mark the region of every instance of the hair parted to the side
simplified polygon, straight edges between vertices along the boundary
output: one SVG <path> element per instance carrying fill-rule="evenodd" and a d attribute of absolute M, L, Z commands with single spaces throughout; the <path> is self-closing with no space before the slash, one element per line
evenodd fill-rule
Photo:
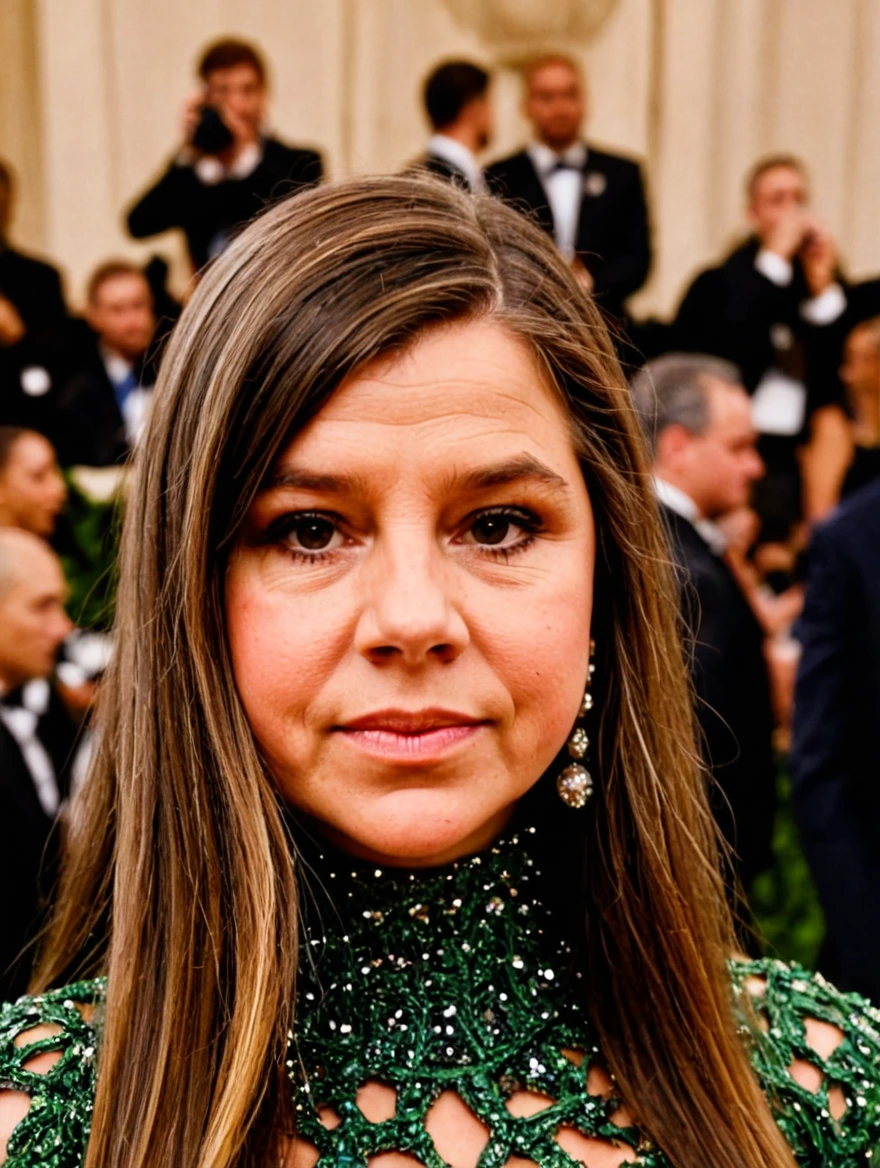
<path fill-rule="evenodd" d="M 297 945 L 296 865 L 271 780 L 264 772 L 234 684 L 222 617 L 225 562 L 251 500 L 281 450 L 352 371 L 379 354 L 403 348 L 442 323 L 486 318 L 529 342 L 567 404 L 595 514 L 598 540 L 595 624 L 603 689 L 596 756 L 601 788 L 585 816 L 574 867 L 583 886 L 586 1003 L 622 1092 L 638 1120 L 679 1168 L 793 1168 L 735 1030 L 725 963 L 734 943 L 716 862 L 715 835 L 693 754 L 693 733 L 663 540 L 654 509 L 637 420 L 600 316 L 542 233 L 493 199 L 476 199 L 428 178 L 362 178 L 310 192 L 274 207 L 242 233 L 204 275 L 167 348 L 125 521 L 121 555 L 116 655 L 102 689 L 97 754 L 84 788 L 62 897 L 38 976 L 38 988 L 97 971 L 109 975 L 105 1028 L 87 1168 L 152 1168 L 161 1163 L 206 1168 L 265 1168 L 293 1123 L 283 1057 L 293 1016 Z"/>

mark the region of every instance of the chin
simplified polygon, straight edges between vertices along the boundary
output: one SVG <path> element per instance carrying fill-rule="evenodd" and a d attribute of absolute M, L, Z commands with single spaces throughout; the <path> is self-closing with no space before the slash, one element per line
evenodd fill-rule
<path fill-rule="evenodd" d="M 457 807 L 455 799 L 443 792 L 438 800 L 438 792 L 413 790 L 397 793 L 389 799 L 383 799 L 371 814 L 359 817 L 358 822 L 339 826 L 333 830 L 345 838 L 338 840 L 342 846 L 368 859 L 391 866 L 426 867 L 448 863 L 457 858 L 486 847 L 503 827 L 510 815 L 511 807 L 487 808 L 483 814 L 471 805 Z"/>

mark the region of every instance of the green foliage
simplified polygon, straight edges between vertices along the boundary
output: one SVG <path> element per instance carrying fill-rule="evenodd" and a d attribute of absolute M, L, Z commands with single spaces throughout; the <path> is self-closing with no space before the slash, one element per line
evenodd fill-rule
<path fill-rule="evenodd" d="M 113 622 L 116 582 L 115 572 L 121 511 L 118 499 L 102 502 L 89 498 L 68 478 L 68 502 L 54 543 L 61 559 L 70 590 L 68 614 L 78 627 L 85 630 L 108 631 Z"/>
<path fill-rule="evenodd" d="M 778 775 L 779 809 L 775 826 L 773 843 L 774 863 L 772 868 L 758 877 L 749 890 L 749 903 L 755 918 L 758 931 L 766 943 L 769 954 L 787 961 L 794 960 L 809 968 L 814 967 L 824 936 L 824 919 L 801 846 L 791 807 L 789 779 L 782 759 Z"/>

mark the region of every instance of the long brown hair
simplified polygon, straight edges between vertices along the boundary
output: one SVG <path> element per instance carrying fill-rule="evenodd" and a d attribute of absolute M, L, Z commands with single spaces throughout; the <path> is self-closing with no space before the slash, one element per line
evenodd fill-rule
<path fill-rule="evenodd" d="M 343 182 L 280 204 L 250 226 L 205 274 L 167 349 L 122 539 L 116 656 L 102 688 L 99 746 L 84 795 L 61 901 L 37 979 L 40 987 L 98 971 L 110 978 L 88 1168 L 146 1168 L 161 1163 L 210 1168 L 264 1167 L 290 1124 L 290 1088 L 283 1071 L 297 960 L 297 879 L 282 815 L 236 693 L 223 622 L 224 567 L 249 504 L 278 454 L 349 373 L 377 355 L 401 349 L 434 323 L 487 317 L 530 343 L 568 408 L 597 522 L 596 590 L 602 696 L 596 763 L 600 791 L 584 816 L 582 866 L 587 1004 L 622 1092 L 640 1123 L 679 1168 L 791 1168 L 793 1163 L 754 1077 L 735 1029 L 725 962 L 734 945 L 717 866 L 715 837 L 694 755 L 692 721 L 664 546 L 652 500 L 638 425 L 602 319 L 543 235 L 507 208 L 425 179 L 383 178 Z"/>

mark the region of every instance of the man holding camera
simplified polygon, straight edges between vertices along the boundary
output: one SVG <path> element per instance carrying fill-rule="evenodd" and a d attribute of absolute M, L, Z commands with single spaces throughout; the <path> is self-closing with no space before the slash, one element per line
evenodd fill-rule
<path fill-rule="evenodd" d="M 266 67 L 259 53 L 247 42 L 226 38 L 207 47 L 198 68 L 203 90 L 185 105 L 182 146 L 161 178 L 128 211 L 128 228 L 134 238 L 146 238 L 172 228 L 181 228 L 186 236 L 190 257 L 196 270 L 224 248 L 239 227 L 269 203 L 320 181 L 323 171 L 321 155 L 315 151 L 287 146 L 263 132 L 267 94 Z"/>
<path fill-rule="evenodd" d="M 753 234 L 719 265 L 698 274 L 685 295 L 675 323 L 676 344 L 683 350 L 717 355 L 736 363 L 752 399 L 753 421 L 761 436 L 759 450 L 769 471 L 757 489 L 756 506 L 766 526 L 783 536 L 801 517 L 799 450 L 807 437 L 813 412 L 840 392 L 836 376 L 842 341 L 840 328 L 847 306 L 848 285 L 840 278 L 836 244 L 823 223 L 812 214 L 808 178 L 801 160 L 787 154 L 762 159 L 752 170 L 746 183 L 748 223 Z"/>

